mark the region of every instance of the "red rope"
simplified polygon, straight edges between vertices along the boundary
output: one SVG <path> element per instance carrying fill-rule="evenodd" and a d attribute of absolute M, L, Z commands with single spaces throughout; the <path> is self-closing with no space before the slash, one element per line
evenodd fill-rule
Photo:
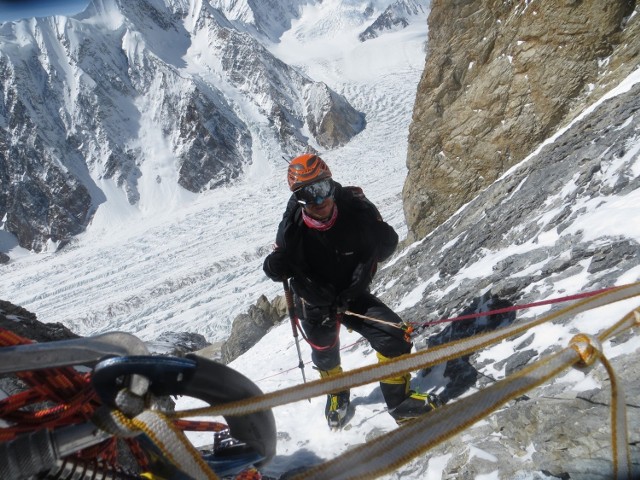
<path fill-rule="evenodd" d="M 0 429 L 0 440 L 10 440 L 20 433 L 80 423 L 89 420 L 100 403 L 96 394 L 91 386 L 88 374 L 83 374 L 70 367 L 59 367 L 41 370 L 17 372 L 16 376 L 28 385 L 28 389 L 0 401 L 0 418 L 13 425 Z M 32 340 L 22 337 L 8 330 L 0 329 L 0 347 L 34 343 Z"/>
<path fill-rule="evenodd" d="M 185 431 L 202 431 L 219 432 L 224 430 L 228 428 L 227 425 L 219 422 L 209 421 L 190 420 L 178 419 L 174 419 L 173 424 L 179 429 Z"/>
<path fill-rule="evenodd" d="M 76 424 L 88 421 L 101 403 L 91 385 L 88 374 L 83 374 L 70 367 L 58 367 L 40 370 L 17 372 L 16 376 L 27 385 L 27 389 L 0 401 L 0 419 L 10 423 L 8 427 L 0 428 L 0 441 L 8 441 L 23 433 Z M 101 459 L 106 465 L 115 465 L 116 453 L 116 441 L 111 439 L 77 453 L 75 457 L 83 459 Z M 0 347 L 29 344 L 34 342 L 5 329 L 0 329 Z"/>
<path fill-rule="evenodd" d="M 295 320 L 295 324 L 296 328 L 300 331 L 301 335 L 306 342 L 311 346 L 311 348 L 317 351 L 323 351 L 328 350 L 334 347 L 338 343 L 339 339 L 339 331 L 341 323 L 338 317 L 336 317 L 336 323 L 335 321 L 336 329 L 336 333 L 335 338 L 332 344 L 327 346 L 320 346 L 312 343 L 306 335 L 299 323 L 298 317 L 296 315 Z"/>
<path fill-rule="evenodd" d="M 517 305 L 488 311 L 470 314 L 449 318 L 445 318 L 438 320 L 421 323 L 407 322 L 417 326 L 428 326 L 442 323 L 459 321 L 494 315 L 535 307 L 547 305 L 580 299 L 587 298 L 618 288 L 619 287 L 608 287 L 599 290 L 550 299 L 521 305 Z"/>
<path fill-rule="evenodd" d="M 608 287 L 602 289 L 561 297 L 520 305 L 512 306 L 499 309 L 454 317 L 421 323 L 415 322 L 406 322 L 407 324 L 419 327 L 434 325 L 442 323 L 460 321 L 515 311 L 534 307 L 547 305 L 586 298 L 588 298 L 620 287 Z M 292 367 L 292 368 L 261 378 L 259 381 L 269 379 L 295 370 L 299 367 Z M 364 337 L 349 345 L 343 347 L 339 350 L 344 350 L 364 341 Z M 313 347 L 313 346 L 304 335 L 297 322 L 298 320 L 296 317 L 296 325 L 300 330 L 304 339 Z M 312 363 L 310 360 L 305 365 Z M 331 348 L 329 347 L 318 347 L 321 348 Z"/>

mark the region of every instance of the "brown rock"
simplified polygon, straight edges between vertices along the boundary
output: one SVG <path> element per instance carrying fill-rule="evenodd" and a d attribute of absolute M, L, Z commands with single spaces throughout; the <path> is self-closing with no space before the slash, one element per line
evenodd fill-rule
<path fill-rule="evenodd" d="M 637 15 L 630 17 L 636 3 L 625 0 L 602 2 L 597 0 L 575 1 L 542 0 L 530 3 L 496 0 L 456 1 L 433 0 L 429 22 L 429 39 L 426 66 L 418 88 L 409 138 L 407 163 L 409 172 L 403 191 L 404 207 L 411 240 L 422 238 L 509 168 L 522 160 L 536 147 L 587 105 L 595 101 L 638 66 L 640 45 L 640 22 Z"/>

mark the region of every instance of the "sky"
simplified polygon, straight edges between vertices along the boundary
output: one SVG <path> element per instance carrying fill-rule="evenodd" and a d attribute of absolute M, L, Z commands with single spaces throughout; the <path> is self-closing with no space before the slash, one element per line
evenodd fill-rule
<path fill-rule="evenodd" d="M 147 217 L 118 202 L 101 209 L 85 234 L 59 253 L 35 255 L 17 248 L 11 251 L 12 262 L 1 268 L 0 287 L 3 298 L 37 313 L 40 320 L 47 322 L 61 321 L 82 336 L 117 330 L 128 331 L 150 341 L 165 331 L 198 331 L 214 342 L 227 338 L 232 319 L 264 294 L 270 299 L 281 292 L 281 286 L 266 279 L 261 269 L 289 194 L 286 188 L 286 163 L 267 154 L 257 160 L 243 181 L 193 198 L 175 197 L 172 213 L 161 218 Z M 323 153 L 337 180 L 344 184 L 358 184 L 380 208 L 384 218 L 397 229 L 401 237 L 406 236 L 401 194 L 406 172 L 407 135 L 417 85 L 424 66 L 424 46 L 427 36 L 426 21 L 362 44 L 356 40 L 362 25 L 343 28 L 339 36 L 329 33 L 322 39 L 313 34 L 337 1 L 327 1 L 307 9 L 273 51 L 284 60 L 308 73 L 313 79 L 324 81 L 367 115 L 367 129 L 342 148 Z M 318 397 L 273 409 L 279 436 L 277 455 L 263 472 L 274 476 L 297 466 L 330 459 L 363 442 L 372 431 L 382 435 L 397 427 L 386 411 L 378 385 L 367 385 L 352 389 L 353 418 L 343 431 L 330 432 L 323 416 L 325 398 Z M 268 392 L 302 383 L 291 327 L 286 321 L 269 332 L 254 348 L 229 364 Z M 544 339 L 567 339 L 577 327 L 596 333 L 603 324 L 601 311 L 581 315 L 564 328 L 538 327 L 535 340 L 542 348 Z M 376 362 L 374 352 L 364 344 L 356 344 L 360 336 L 342 329 L 341 335 L 343 368 L 349 370 Z M 612 229 L 621 224 L 640 242 L 640 226 L 618 221 L 620 208 L 636 209 L 640 201 L 636 194 L 601 212 L 602 229 L 609 221 Z M 429 457 L 427 470 L 418 474 L 402 471 L 383 477 L 388 480 L 440 480 L 447 457 Z M 434 368 L 428 376 L 413 374 L 412 387 L 424 391 L 440 391 L 447 381 L 441 369 Z M 594 388 L 594 379 L 576 369 L 560 378 L 576 391 Z M 484 257 L 462 273 L 468 278 L 478 277 L 497 260 Z M 514 344 L 508 341 L 482 354 L 497 361 L 513 353 Z M 587 279 L 580 275 L 565 279 L 560 286 L 567 294 L 581 291 Z M 639 336 L 619 347 L 605 346 L 611 358 L 640 348 Z M 608 308 L 606 318 L 620 316 L 635 306 L 633 299 Z M 317 378 L 310 362 L 310 348 L 303 342 L 301 346 L 307 379 Z M 400 313 L 422 297 L 409 295 L 390 306 Z M 211 443 L 211 434 L 195 433 L 189 436 L 197 446 Z M 182 397 L 178 402 L 178 410 L 201 406 L 196 400 Z M 485 373 L 499 379 L 505 373 L 488 365 Z M 499 465 L 494 472 L 475 480 L 499 480 Z M 520 252 L 515 245 L 498 253 L 503 257 Z M 621 281 L 638 280 L 640 271 L 630 271 Z M 476 455 L 492 459 L 479 445 L 472 445 Z M 640 81 L 639 72 L 628 78 L 626 85 Z M 425 291 L 428 280 L 415 290 Z M 394 262 L 410 250 L 398 252 Z"/>
<path fill-rule="evenodd" d="M 0 0 L 0 22 L 19 20 L 25 18 L 50 16 L 53 15 L 61 15 L 70 16 L 78 13 L 84 10 L 89 3 L 89 0 Z"/>

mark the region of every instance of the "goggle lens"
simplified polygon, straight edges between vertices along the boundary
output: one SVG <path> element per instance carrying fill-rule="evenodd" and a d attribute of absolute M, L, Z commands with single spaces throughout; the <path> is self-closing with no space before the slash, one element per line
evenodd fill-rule
<path fill-rule="evenodd" d="M 334 186 L 330 179 L 326 179 L 303 187 L 295 191 L 295 195 L 298 202 L 304 205 L 311 204 L 321 204 L 328 198 L 333 196 L 334 192 Z"/>

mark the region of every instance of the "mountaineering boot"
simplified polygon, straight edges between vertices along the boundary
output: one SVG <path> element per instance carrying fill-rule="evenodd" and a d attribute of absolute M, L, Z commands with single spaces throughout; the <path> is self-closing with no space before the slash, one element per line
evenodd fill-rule
<path fill-rule="evenodd" d="M 328 425 L 331 429 L 337 429 L 342 427 L 345 421 L 347 415 L 350 402 L 350 392 L 348 390 L 339 392 L 336 394 L 329 394 L 327 397 L 327 401 L 325 409 L 325 415 L 327 419 Z"/>
<path fill-rule="evenodd" d="M 410 419 L 423 415 L 442 405 L 442 402 L 437 395 L 426 393 L 420 393 L 410 390 L 410 374 L 406 373 L 400 376 L 385 379 L 380 382 L 380 387 L 384 398 L 387 405 L 389 414 L 395 419 L 398 424 Z M 377 352 L 378 361 L 382 363 L 391 360 Z"/>
<path fill-rule="evenodd" d="M 442 402 L 437 395 L 428 393 L 420 393 L 410 390 L 408 396 L 398 405 L 392 409 L 389 410 L 390 415 L 400 424 L 406 421 L 428 413 L 442 405 Z"/>
<path fill-rule="evenodd" d="M 337 429 L 342 427 L 346 419 L 350 402 L 350 390 L 343 390 L 345 391 L 335 392 L 328 395 L 325 410 L 325 415 L 328 425 L 332 429 Z M 339 365 L 331 370 L 319 370 L 321 378 L 326 378 L 343 372 L 342 367 Z"/>

